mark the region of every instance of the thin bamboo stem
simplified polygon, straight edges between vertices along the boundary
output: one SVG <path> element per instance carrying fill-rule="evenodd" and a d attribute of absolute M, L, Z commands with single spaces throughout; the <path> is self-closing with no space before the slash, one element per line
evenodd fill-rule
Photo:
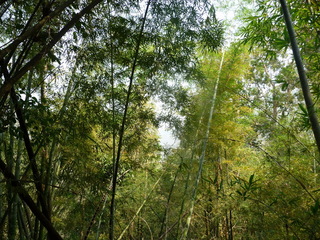
<path fill-rule="evenodd" d="M 127 119 L 127 115 L 132 91 L 134 76 L 138 58 L 139 54 L 140 46 L 144 29 L 145 24 L 148 11 L 151 1 L 152 0 L 148 0 L 141 27 L 137 44 L 135 51 L 132 67 L 129 82 L 128 90 L 126 100 L 123 117 L 122 122 L 119 133 L 119 139 L 117 152 L 117 156 L 115 161 L 114 168 L 112 183 L 112 191 L 110 208 L 110 212 L 109 235 L 109 239 L 112 240 L 114 239 L 114 235 L 115 203 L 115 199 L 117 182 L 117 178 L 119 166 L 121 155 L 122 150 L 124 133 Z"/>
<path fill-rule="evenodd" d="M 118 240 L 121 240 L 128 229 L 131 225 L 135 219 L 139 214 L 142 209 L 150 197 L 154 189 L 155 189 L 162 177 L 164 173 L 162 173 L 162 175 L 161 175 L 153 186 L 149 193 L 140 206 L 133 217 L 122 232 L 118 238 Z"/>
<path fill-rule="evenodd" d="M 199 161 L 199 167 L 194 187 L 191 200 L 191 206 L 189 211 L 189 215 L 187 219 L 186 227 L 181 238 L 182 239 L 187 239 L 188 234 L 190 227 L 193 213 L 197 194 L 197 191 L 200 180 L 202 174 L 203 166 L 206 150 L 207 145 L 209 137 L 210 130 L 214 109 L 215 109 L 216 97 L 219 84 L 221 72 L 223 64 L 224 58 L 224 52 L 223 50 L 219 68 L 218 75 L 214 88 L 213 97 L 212 95 L 211 105 L 208 122 L 207 124 L 205 136 L 202 148 L 202 152 Z"/>

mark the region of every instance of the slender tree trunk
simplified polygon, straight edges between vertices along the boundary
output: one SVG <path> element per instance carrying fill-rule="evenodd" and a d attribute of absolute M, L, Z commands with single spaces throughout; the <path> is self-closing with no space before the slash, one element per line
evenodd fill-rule
<path fill-rule="evenodd" d="M 110 43 L 110 61 L 111 67 L 110 71 L 111 79 L 110 77 L 111 83 L 111 89 L 112 109 L 112 157 L 113 173 L 115 173 L 116 152 L 116 130 L 115 111 L 115 103 L 114 82 L 114 57 L 113 44 L 112 33 L 109 31 L 110 40 L 109 45 Z M 103 212 L 105 208 L 107 201 L 107 195 L 106 195 L 104 200 L 99 219 L 96 235 L 96 240 L 98 240 L 100 235 L 100 229 L 102 220 Z M 108 21 L 111 22 L 111 11 L 109 1 L 108 4 Z M 112 187 L 113 186 L 108 187 L 111 189 Z M 111 183 L 112 185 L 112 180 Z"/>
<path fill-rule="evenodd" d="M 118 239 L 119 240 L 121 240 L 124 236 L 124 235 L 129 228 L 131 226 L 135 219 L 139 214 L 144 206 L 147 202 L 151 196 L 151 195 L 156 187 L 160 181 L 163 175 L 163 173 L 157 180 L 150 191 L 147 196 L 142 203 L 131 220 L 129 222 L 125 228 L 120 235 Z"/>
<path fill-rule="evenodd" d="M 190 170 L 189 168 L 187 175 L 185 184 L 183 197 L 180 208 L 178 220 L 178 223 L 176 235 L 176 238 L 177 240 L 180 232 L 180 227 L 182 224 L 182 216 L 184 211 L 186 196 L 187 198 L 187 191 L 189 187 L 190 177 Z M 193 149 L 191 158 L 190 162 L 190 166 L 191 165 L 193 161 L 192 162 L 193 158 L 194 151 Z"/>
<path fill-rule="evenodd" d="M 96 220 L 96 218 L 100 212 L 100 211 L 104 209 L 101 208 L 105 205 L 108 193 L 108 190 L 106 193 L 98 204 L 98 205 L 92 218 L 89 224 L 89 226 L 84 237 L 83 236 L 83 240 L 87 240 L 92 227 Z"/>
<path fill-rule="evenodd" d="M 39 219 L 35 218 L 34 221 L 34 228 L 33 235 L 33 239 L 38 240 L 40 235 L 42 234 L 40 232 L 42 231 L 40 226 L 40 222 Z M 37 199 L 37 207 L 40 209 L 39 199 L 38 201 Z"/>
<path fill-rule="evenodd" d="M 184 211 L 186 196 L 187 198 L 187 191 L 189 187 L 190 176 L 191 172 L 191 167 L 193 163 L 196 147 L 198 141 L 199 133 L 202 123 L 204 116 L 205 109 L 203 109 L 198 125 L 197 130 L 195 136 L 195 140 L 191 147 L 192 150 L 191 153 L 190 159 L 188 163 L 190 167 L 189 167 L 186 178 L 185 184 L 184 191 L 181 204 L 179 213 L 177 230 L 176 234 L 176 238 L 178 238 L 180 231 L 180 227 L 182 224 L 182 215 Z"/>
<path fill-rule="evenodd" d="M 23 217 L 24 216 L 26 217 L 25 221 L 23 221 L 23 223 L 25 222 L 26 223 L 28 227 L 26 233 L 29 233 L 25 236 L 27 236 L 27 238 L 31 238 L 31 236 L 33 236 L 34 229 L 33 229 L 31 217 L 30 215 L 31 215 L 28 207 L 27 207 L 25 202 L 21 201 L 20 200 L 21 204 L 21 215 L 23 209 L 25 213 L 26 214 L 22 215 L 22 220 L 24 220 Z"/>
<path fill-rule="evenodd" d="M 173 182 L 172 183 L 167 200 L 165 209 L 163 217 L 161 224 L 160 232 L 159 233 L 159 237 L 162 236 L 163 230 L 166 232 L 166 228 L 167 224 L 166 225 L 167 220 L 167 217 L 169 209 L 169 205 L 173 191 L 173 190 L 175 186 L 176 180 L 178 175 L 181 170 L 182 165 L 184 160 L 181 157 L 181 161 L 178 168 L 175 173 Z"/>
<path fill-rule="evenodd" d="M 21 213 L 19 208 L 18 210 L 18 217 L 17 221 L 18 219 L 18 224 L 19 236 L 20 240 L 22 240 L 26 234 L 24 230 L 23 225 L 21 221 Z"/>
<path fill-rule="evenodd" d="M 196 199 L 198 186 L 199 184 L 202 173 L 204 160 L 208 141 L 211 124 L 213 113 L 215 106 L 217 92 L 220 79 L 220 76 L 224 59 L 224 53 L 223 51 L 221 60 L 217 79 L 214 87 L 209 116 L 207 125 L 206 130 L 205 137 L 203 142 L 202 151 L 199 161 L 199 167 L 191 199 L 191 206 L 189 212 L 189 217 L 188 215 L 186 226 L 182 236 L 182 239 L 187 239 L 188 234 L 190 227 Z"/>
<path fill-rule="evenodd" d="M 8 226 L 7 224 L 8 230 L 8 240 L 13 240 L 15 239 L 16 231 L 16 217 L 14 214 L 14 205 L 13 198 L 14 194 L 10 182 L 7 182 L 7 192 L 8 212 Z M 14 147 L 15 143 L 13 133 L 10 132 L 9 143 L 9 147 L 7 151 L 7 158 L 6 156 L 7 161 L 7 165 L 11 172 L 12 170 L 13 172 L 14 162 Z M 14 127 L 12 121 L 10 124 L 10 128 L 13 129 Z"/>
<path fill-rule="evenodd" d="M 125 128 L 126 123 L 127 119 L 127 114 L 129 106 L 132 89 L 135 71 L 137 63 L 140 47 L 141 42 L 145 24 L 148 11 L 151 1 L 152 0 L 148 0 L 141 27 L 137 44 L 135 51 L 129 82 L 128 90 L 126 100 L 123 117 L 122 122 L 119 133 L 119 140 L 118 144 L 117 155 L 113 169 L 112 190 L 110 209 L 110 213 L 109 234 L 109 239 L 112 240 L 114 239 L 114 232 L 115 210 L 115 201 L 118 172 L 121 155 Z"/>
<path fill-rule="evenodd" d="M 225 216 L 225 226 L 224 230 L 225 228 L 225 232 L 224 234 L 226 239 L 229 240 L 230 240 L 229 237 L 229 219 L 228 212 L 226 209 Z"/>
<path fill-rule="evenodd" d="M 233 240 L 233 228 L 232 215 L 232 211 L 230 208 L 229 213 L 229 225 L 228 229 L 229 227 L 228 236 L 228 240 Z"/>
<path fill-rule="evenodd" d="M 18 179 L 20 176 L 20 168 L 23 145 L 23 142 L 20 140 L 18 140 L 17 153 L 15 167 L 15 174 Z M 18 194 L 15 192 L 13 196 L 13 207 L 12 212 L 15 217 L 16 220 L 14 224 L 14 228 L 16 228 L 18 221 L 18 208 L 20 203 L 20 199 L 18 198 Z"/>
<path fill-rule="evenodd" d="M 44 187 L 43 188 L 43 200 L 45 203 L 47 210 L 47 217 L 50 222 L 51 220 L 51 210 L 49 205 L 48 204 L 48 200 L 51 196 L 48 196 L 48 187 L 49 185 L 48 178 L 50 174 L 51 169 L 51 165 L 48 161 L 48 141 L 45 139 L 43 148 L 42 149 L 40 157 L 41 158 L 40 173 L 40 181 Z M 46 105 L 46 86 L 44 73 L 46 72 L 47 68 L 46 64 L 43 70 L 41 71 L 39 79 L 41 83 L 40 90 L 40 97 L 41 105 L 44 106 Z M 42 225 L 40 225 L 39 229 L 39 233 L 38 240 L 42 240 L 43 238 L 44 233 L 44 229 Z M 41 126 L 44 138 L 47 134 L 46 135 L 47 130 L 45 124 Z M 47 238 L 50 239 L 50 237 L 48 234 Z M 47 116 L 43 116 L 44 118 Z"/>
<path fill-rule="evenodd" d="M 11 182 L 12 185 L 18 193 L 21 200 L 25 202 L 36 217 L 41 222 L 43 226 L 45 226 L 48 231 L 48 234 L 52 235 L 53 239 L 57 240 L 62 239 L 60 235 L 56 230 L 51 223 L 46 217 L 40 210 L 35 203 L 29 194 L 24 188 L 21 184 L 16 178 L 14 174 L 9 170 L 5 162 L 0 158 L 0 169 L 3 174 L 7 180 Z"/>
<path fill-rule="evenodd" d="M 292 49 L 298 72 L 301 86 L 308 114 L 312 129 L 316 142 L 317 147 L 320 154 L 320 128 L 317 116 L 314 107 L 314 105 L 311 94 L 308 81 L 303 63 L 298 45 L 296 39 L 296 35 L 293 26 L 290 13 L 287 4 L 286 0 L 278 0 L 280 1 L 285 21 L 289 35 Z"/>
<path fill-rule="evenodd" d="M 101 211 L 101 215 L 100 213 L 97 229 L 96 234 L 96 240 L 99 240 L 100 232 L 100 231 L 102 220 L 103 215 L 104 211 L 107 201 L 107 200 L 108 199 L 106 195 L 105 197 Z M 111 190 L 111 187 L 110 188 Z"/>

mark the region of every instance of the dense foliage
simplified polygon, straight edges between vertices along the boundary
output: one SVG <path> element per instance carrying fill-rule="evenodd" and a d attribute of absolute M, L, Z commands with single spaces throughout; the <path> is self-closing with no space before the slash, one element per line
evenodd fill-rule
<path fill-rule="evenodd" d="M 207 0 L 155 0 L 136 1 L 70 0 L 0 1 L 0 188 L 0 239 L 246 239 L 320 239 L 319 154 L 310 122 L 310 108 L 305 106 L 305 97 L 302 93 L 281 6 L 277 1 L 247 0 L 238 9 L 239 39 L 235 42 L 224 45 L 224 33 L 229 28 L 216 18 L 216 8 Z M 306 1 L 290 0 L 288 4 L 311 91 L 312 108 L 317 116 L 319 105 L 319 1 Z M 161 146 L 157 130 L 165 123 L 180 141 L 178 146 Z"/>

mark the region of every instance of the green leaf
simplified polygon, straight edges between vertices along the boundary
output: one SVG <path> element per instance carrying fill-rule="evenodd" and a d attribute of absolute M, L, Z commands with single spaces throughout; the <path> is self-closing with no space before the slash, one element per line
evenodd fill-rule
<path fill-rule="evenodd" d="M 311 208 L 310 209 L 313 215 L 316 215 L 318 212 L 320 205 L 319 200 L 316 200 L 314 205 L 309 207 Z"/>
<path fill-rule="evenodd" d="M 302 112 L 302 115 L 307 116 L 308 116 L 308 112 L 306 108 L 303 106 L 305 105 L 299 104 L 299 107 Z"/>

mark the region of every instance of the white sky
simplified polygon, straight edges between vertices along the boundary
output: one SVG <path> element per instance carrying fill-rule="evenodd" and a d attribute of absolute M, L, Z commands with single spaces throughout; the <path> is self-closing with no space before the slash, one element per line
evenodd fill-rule
<path fill-rule="evenodd" d="M 160 143 L 163 147 L 168 148 L 174 148 L 178 146 L 180 141 L 173 136 L 171 131 L 166 125 L 162 126 L 158 129 L 160 138 Z"/>

